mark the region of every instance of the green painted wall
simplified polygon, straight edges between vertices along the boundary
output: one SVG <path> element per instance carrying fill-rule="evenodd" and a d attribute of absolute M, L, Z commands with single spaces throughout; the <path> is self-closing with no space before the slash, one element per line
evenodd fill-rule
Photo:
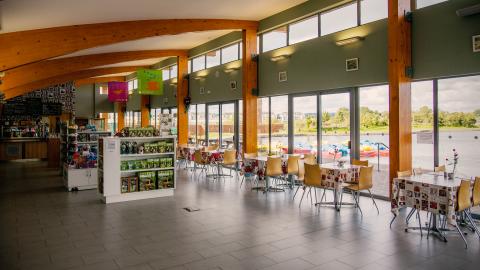
<path fill-rule="evenodd" d="M 77 88 L 75 95 L 75 104 L 74 108 L 75 112 L 75 116 L 79 118 L 93 118 L 95 113 L 94 102 L 94 87 L 93 83 L 88 85 L 83 85 Z"/>
<path fill-rule="evenodd" d="M 126 110 L 129 111 L 140 111 L 141 109 L 141 97 L 135 89 L 131 95 L 130 94 L 126 106 Z"/>
<path fill-rule="evenodd" d="M 107 113 L 114 112 L 114 105 L 108 99 L 108 95 L 101 95 L 99 90 L 100 86 L 107 87 L 109 86 L 105 83 L 101 84 L 95 84 L 95 114 L 100 113 Z"/>
<path fill-rule="evenodd" d="M 169 79 L 171 80 L 166 80 L 163 85 L 164 89 L 164 94 L 160 96 L 151 96 L 150 100 L 150 104 L 151 108 L 159 108 L 176 107 L 176 84 L 172 83 L 177 80 L 175 79 Z"/>
<path fill-rule="evenodd" d="M 475 15 L 467 17 L 458 17 L 454 11 L 480 2 L 477 0 L 453 0 L 442 3 L 414 11 L 412 35 L 413 33 L 413 55 L 414 79 L 420 79 L 480 73 L 480 53 L 473 53 L 472 44 L 472 36 L 476 35 L 480 35 L 480 15 Z"/>
<path fill-rule="evenodd" d="M 160 69 L 167 66 L 173 65 L 177 63 L 177 57 L 172 57 L 165 59 L 157 63 L 150 67 L 153 69 Z M 136 77 L 136 72 L 135 75 Z"/>
<path fill-rule="evenodd" d="M 188 52 L 189 57 L 193 57 L 212 50 L 220 48 L 232 43 L 240 41 L 242 38 L 242 32 L 240 31 L 235 31 L 220 37 L 212 40 L 201 45 L 193 48 Z"/>
<path fill-rule="evenodd" d="M 259 87 L 260 95 L 264 96 L 315 91 L 320 90 L 342 88 L 387 82 L 387 25 L 386 20 L 381 20 L 355 28 L 332 34 L 261 54 L 259 64 Z M 353 36 L 365 36 L 365 40 L 345 46 L 336 46 L 335 41 Z M 351 58 L 359 58 L 359 70 L 346 72 L 345 61 Z M 272 56 L 286 54 L 291 54 L 290 58 L 276 62 L 270 60 Z M 288 82 L 278 82 L 278 76 L 281 71 L 287 71 Z"/>
<path fill-rule="evenodd" d="M 237 60 L 229 63 L 196 72 L 190 74 L 189 83 L 190 93 L 193 104 L 212 102 L 235 100 L 242 98 L 242 74 L 241 70 L 235 70 L 229 73 L 225 72 L 225 70 L 232 67 L 237 68 L 241 68 L 241 60 Z M 237 85 L 237 89 L 232 91 L 229 82 L 236 81 Z M 199 93 L 202 86 L 205 89 L 204 94 Z M 195 79 L 201 76 L 205 76 L 200 79 Z"/>

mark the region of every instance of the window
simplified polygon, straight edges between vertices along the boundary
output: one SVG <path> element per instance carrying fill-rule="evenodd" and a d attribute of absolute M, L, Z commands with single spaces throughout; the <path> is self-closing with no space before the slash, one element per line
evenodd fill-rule
<path fill-rule="evenodd" d="M 112 133 L 113 134 L 115 133 L 116 129 L 117 117 L 116 119 L 117 115 L 116 113 L 107 113 L 107 126 L 106 131 L 108 131 Z"/>
<path fill-rule="evenodd" d="M 193 58 L 192 63 L 192 72 L 194 72 L 205 69 L 205 55 L 202 55 L 195 58 Z"/>
<path fill-rule="evenodd" d="M 416 8 L 418 9 L 429 6 L 444 2 L 448 1 L 446 0 L 417 0 L 416 3 Z"/>
<path fill-rule="evenodd" d="M 212 51 L 207 53 L 206 55 L 206 59 L 207 63 L 206 64 L 206 68 L 208 68 L 220 65 L 220 51 L 218 50 L 214 51 Z"/>
<path fill-rule="evenodd" d="M 480 111 L 480 90 L 480 75 L 464 77 L 438 80 L 438 84 L 439 136 L 439 165 L 447 164 L 447 171 L 452 171 L 454 166 L 445 161 L 447 157 L 451 162 L 453 155 L 453 148 L 459 153 L 459 161 L 456 170 L 456 176 L 464 178 L 469 178 L 480 175 L 480 151 Z"/>
<path fill-rule="evenodd" d="M 134 113 L 133 111 L 133 127 L 141 127 L 141 113 L 139 111 L 135 111 Z"/>
<path fill-rule="evenodd" d="M 190 74 L 191 72 L 191 60 L 188 60 L 187 63 L 187 73 Z"/>
<path fill-rule="evenodd" d="M 293 136 L 294 144 L 294 148 L 293 153 L 303 154 L 308 153 L 317 153 L 317 135 L 318 129 L 317 112 L 318 108 L 317 103 L 317 96 L 315 95 L 313 96 L 305 96 L 297 97 L 293 98 L 293 111 L 294 120 L 293 118 L 294 132 Z"/>
<path fill-rule="evenodd" d="M 277 96 L 275 97 L 271 97 L 271 106 L 270 110 L 271 122 L 271 151 L 277 154 L 288 153 L 288 96 Z"/>
<path fill-rule="evenodd" d="M 360 110 L 360 159 L 369 161 L 369 165 L 373 165 L 373 186 L 372 193 L 384 196 L 388 196 L 389 189 L 388 185 L 389 181 L 389 117 L 389 89 L 388 85 L 379 85 L 381 86 L 363 87 L 359 88 Z"/>
<path fill-rule="evenodd" d="M 201 145 L 205 145 L 206 123 L 205 125 L 206 117 L 205 104 L 197 104 L 197 143 Z"/>
<path fill-rule="evenodd" d="M 348 162 L 350 159 L 350 151 L 349 147 L 350 135 L 350 97 L 349 93 L 335 93 L 322 95 L 320 104 L 321 110 L 321 155 L 320 159 L 322 163 L 329 163 L 339 159 L 345 160 Z M 335 153 L 335 149 L 338 149 L 338 153 Z"/>
<path fill-rule="evenodd" d="M 365 24 L 371 22 L 383 19 L 388 17 L 388 1 L 382 0 L 361 0 L 361 13 L 360 11 L 361 17 L 361 24 Z"/>
<path fill-rule="evenodd" d="M 283 27 L 278 28 L 262 35 L 263 39 L 263 52 L 271 51 L 272 50 L 286 46 L 287 46 L 287 26 L 283 26 Z"/>
<path fill-rule="evenodd" d="M 129 81 L 128 82 L 128 90 L 130 91 L 134 89 L 133 84 L 133 80 Z"/>
<path fill-rule="evenodd" d="M 219 145 L 220 128 L 219 123 L 220 125 L 220 114 L 219 109 L 220 109 L 219 105 L 215 104 L 216 105 L 208 105 L 208 145 L 215 144 Z"/>
<path fill-rule="evenodd" d="M 221 104 L 221 147 L 224 148 L 233 148 L 234 146 L 235 125 L 235 107 L 234 103 L 223 103 L 225 104 Z"/>
<path fill-rule="evenodd" d="M 188 112 L 188 126 L 189 124 L 188 133 L 188 142 L 194 144 L 196 144 L 197 127 L 197 116 L 196 105 L 191 105 Z"/>
<path fill-rule="evenodd" d="M 238 112 L 237 114 L 239 126 L 238 135 L 238 141 L 239 141 L 238 145 L 237 150 L 240 154 L 242 153 L 243 145 L 243 129 L 242 131 L 243 123 L 243 100 L 239 100 L 238 103 Z"/>
<path fill-rule="evenodd" d="M 99 88 L 99 94 L 102 95 L 107 95 L 108 93 L 108 86 L 106 85 L 100 85 Z"/>
<path fill-rule="evenodd" d="M 169 68 L 165 68 L 163 69 L 162 70 L 162 78 L 165 82 L 165 80 L 169 80 L 170 78 L 170 73 Z"/>
<path fill-rule="evenodd" d="M 289 44 L 293 44 L 307 40 L 315 38 L 318 36 L 318 16 L 316 15 L 298 22 L 294 23 L 289 26 Z"/>
<path fill-rule="evenodd" d="M 133 89 L 138 89 L 138 81 L 139 80 L 135 79 L 133 81 Z"/>
<path fill-rule="evenodd" d="M 222 64 L 237 60 L 238 60 L 239 55 L 238 48 L 239 48 L 238 43 L 222 48 L 221 51 L 221 60 Z"/>
<path fill-rule="evenodd" d="M 170 67 L 170 77 L 171 79 L 176 78 L 177 78 L 178 68 L 178 66 L 176 65 L 174 65 Z"/>
<path fill-rule="evenodd" d="M 149 125 L 155 127 L 156 117 L 156 109 L 150 109 L 150 121 Z"/>
<path fill-rule="evenodd" d="M 257 103 L 257 144 L 258 152 L 263 154 L 267 154 L 270 150 L 270 143 L 269 139 L 270 135 L 269 120 L 270 115 L 269 102 L 269 98 L 258 98 Z"/>
<path fill-rule="evenodd" d="M 339 31 L 357 26 L 357 3 L 355 2 L 326 12 L 320 14 L 321 22 L 321 34 L 322 36 Z"/>
<path fill-rule="evenodd" d="M 433 134 L 434 130 L 433 113 L 433 81 L 423 81 L 419 82 L 414 82 L 411 84 L 412 130 L 412 155 L 414 168 L 420 168 L 423 170 L 428 170 L 433 171 L 434 165 L 434 151 Z M 419 140 L 419 136 L 425 136 L 431 134 L 432 138 L 431 143 L 423 140 Z"/>

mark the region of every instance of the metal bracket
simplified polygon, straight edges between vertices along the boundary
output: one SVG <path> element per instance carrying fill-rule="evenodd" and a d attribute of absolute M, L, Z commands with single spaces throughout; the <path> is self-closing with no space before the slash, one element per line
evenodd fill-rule
<path fill-rule="evenodd" d="M 187 74 L 183 76 L 184 81 L 185 80 L 189 80 L 190 76 L 190 74 Z"/>
<path fill-rule="evenodd" d="M 252 88 L 251 90 L 251 94 L 254 96 L 259 96 L 259 89 L 257 88 Z"/>
<path fill-rule="evenodd" d="M 255 53 L 251 55 L 252 59 L 252 61 L 257 62 L 258 62 L 259 58 L 259 54 L 255 54 Z"/>
<path fill-rule="evenodd" d="M 413 19 L 413 13 L 409 11 L 410 12 L 405 12 L 404 15 L 405 21 L 412 23 Z"/>
<path fill-rule="evenodd" d="M 405 76 L 409 78 L 413 78 L 414 70 L 412 66 L 408 66 L 406 67 L 405 68 Z"/>

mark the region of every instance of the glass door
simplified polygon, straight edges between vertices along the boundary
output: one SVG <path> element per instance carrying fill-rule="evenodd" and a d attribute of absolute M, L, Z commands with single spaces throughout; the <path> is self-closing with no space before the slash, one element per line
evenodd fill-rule
<path fill-rule="evenodd" d="M 219 144 L 220 134 L 220 105 L 217 104 L 207 105 L 208 116 L 207 121 L 208 125 L 207 129 L 208 145 L 215 144 Z"/>
<path fill-rule="evenodd" d="M 350 92 L 342 92 L 344 93 L 321 94 L 320 98 L 321 120 L 321 146 L 319 160 L 323 163 L 330 163 L 340 159 L 344 160 L 349 163 L 350 159 L 350 108 Z"/>
<path fill-rule="evenodd" d="M 294 145 L 293 154 L 303 154 L 312 153 L 316 155 L 318 145 L 317 141 L 318 135 L 317 106 L 317 94 L 312 96 L 308 96 L 294 97 L 293 100 L 293 147 Z"/>
<path fill-rule="evenodd" d="M 235 107 L 234 103 L 222 103 L 221 106 L 221 148 L 234 148 L 235 123 Z"/>

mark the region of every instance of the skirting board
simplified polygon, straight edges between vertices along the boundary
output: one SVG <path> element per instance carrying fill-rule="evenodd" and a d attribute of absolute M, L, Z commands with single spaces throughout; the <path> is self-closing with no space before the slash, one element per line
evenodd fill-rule
<path fill-rule="evenodd" d="M 107 204 L 112 203 L 131 201 L 137 200 L 157 198 L 171 196 L 175 195 L 174 194 L 174 189 L 157 189 L 159 190 L 143 191 L 139 192 L 125 193 L 117 195 L 103 196 L 101 197 L 102 202 Z"/>

